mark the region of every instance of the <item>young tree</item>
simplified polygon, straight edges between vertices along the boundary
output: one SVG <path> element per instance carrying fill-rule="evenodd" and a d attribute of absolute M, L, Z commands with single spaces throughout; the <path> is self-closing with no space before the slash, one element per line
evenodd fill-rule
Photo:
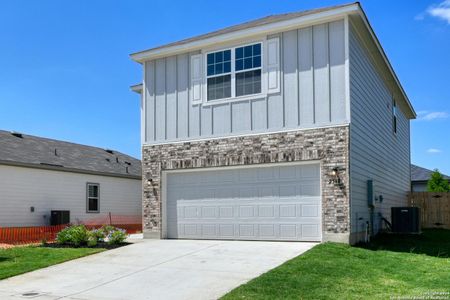
<path fill-rule="evenodd" d="M 427 184 L 427 191 L 430 192 L 450 192 L 450 185 L 448 180 L 444 178 L 442 174 L 440 173 L 438 169 L 435 169 L 430 178 Z"/>

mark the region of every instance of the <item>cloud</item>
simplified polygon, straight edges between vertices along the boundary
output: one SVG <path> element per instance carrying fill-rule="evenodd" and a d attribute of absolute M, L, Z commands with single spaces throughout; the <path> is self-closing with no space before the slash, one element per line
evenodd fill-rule
<path fill-rule="evenodd" d="M 427 150 L 427 153 L 432 154 L 437 154 L 442 152 L 442 150 L 433 148 L 431 148 Z"/>
<path fill-rule="evenodd" d="M 418 119 L 419 120 L 430 121 L 438 119 L 445 119 L 449 117 L 450 116 L 448 112 L 442 111 L 431 112 L 429 111 L 419 111 L 418 113 L 417 111 Z"/>
<path fill-rule="evenodd" d="M 436 5 L 431 5 L 426 11 L 427 14 L 431 16 L 446 21 L 450 26 L 450 0 L 446 0 Z M 415 18 L 420 20 L 420 15 L 419 15 Z"/>

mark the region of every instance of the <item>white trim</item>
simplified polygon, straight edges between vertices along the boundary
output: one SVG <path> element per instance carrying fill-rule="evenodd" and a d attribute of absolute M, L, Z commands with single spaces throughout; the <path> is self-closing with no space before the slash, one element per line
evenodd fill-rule
<path fill-rule="evenodd" d="M 265 99 L 268 95 L 263 93 L 259 93 L 257 94 L 253 94 L 235 97 L 225 98 L 214 100 L 206 101 L 201 105 L 204 107 L 225 104 L 227 103 L 240 102 L 258 99 Z"/>
<path fill-rule="evenodd" d="M 253 27 L 246 29 L 236 31 L 186 43 L 165 46 L 134 53 L 129 56 L 135 61 L 141 63 L 146 60 L 155 59 L 159 57 L 173 55 L 182 52 L 186 52 L 200 49 L 208 46 L 214 44 L 233 41 L 233 40 L 242 39 L 257 35 L 268 35 L 282 31 L 288 31 L 303 26 L 310 26 L 319 23 L 332 21 L 338 19 L 342 19 L 345 15 L 359 11 L 359 4 L 355 3 L 347 6 L 311 14 L 288 20 Z"/>
<path fill-rule="evenodd" d="M 349 30 L 349 20 L 348 16 L 345 16 L 344 21 L 344 41 L 345 65 L 344 64 L 345 70 L 345 92 L 346 114 L 346 118 L 350 123 L 351 117 L 351 106 L 350 83 L 350 59 L 349 55 L 350 51 Z"/>
<path fill-rule="evenodd" d="M 141 102 L 140 128 L 141 134 L 141 145 L 143 142 L 144 144 L 147 139 L 147 87 L 146 82 L 147 78 L 146 74 L 147 70 L 147 64 L 145 61 L 142 72 L 143 74 L 142 89 L 140 94 Z"/>
<path fill-rule="evenodd" d="M 282 53 L 281 44 L 281 38 L 278 36 L 269 39 L 266 41 L 265 46 L 266 54 L 264 58 L 264 64 L 266 67 L 264 80 L 266 93 L 270 94 L 279 93 L 281 90 L 281 63 L 282 65 L 281 58 L 281 51 Z M 270 86 L 271 78 L 269 75 L 274 73 L 275 77 L 274 82 L 276 84 L 275 88 Z M 270 55 L 275 55 L 273 64 L 270 61 Z M 274 53 L 269 50 L 271 45 L 275 45 L 273 49 L 276 52 Z"/>
<path fill-rule="evenodd" d="M 182 169 L 169 169 L 161 171 L 161 192 L 160 196 L 161 202 L 161 214 L 160 218 L 161 222 L 161 239 L 167 239 L 167 221 L 168 217 L 167 210 L 167 175 L 182 173 L 203 172 L 217 170 L 230 170 L 250 168 L 268 168 L 288 166 L 305 165 L 319 165 L 319 172 L 320 202 L 320 219 L 321 217 L 320 227 L 321 241 L 323 238 L 323 221 L 324 223 L 322 204 L 323 206 L 322 171 L 322 164 L 321 160 L 309 160 L 305 161 L 289 161 L 285 162 L 263 163 L 258 163 L 242 165 L 207 167 L 201 167 Z"/>
<path fill-rule="evenodd" d="M 130 86 L 130 90 L 139 94 L 141 94 L 143 90 L 143 83 L 138 83 L 140 84 L 137 84 Z"/>
<path fill-rule="evenodd" d="M 265 38 L 254 40 L 243 43 L 235 43 L 226 47 L 217 47 L 202 50 L 204 67 L 203 69 L 204 73 L 204 85 L 203 89 L 204 93 L 203 101 L 203 106 L 210 106 L 216 104 L 222 104 L 230 102 L 263 98 L 267 96 L 264 89 L 264 79 L 263 75 L 265 70 L 264 66 L 265 64 L 264 58 L 265 56 L 264 49 L 266 42 Z M 235 49 L 252 45 L 259 44 L 261 45 L 261 66 L 257 68 L 245 69 L 238 71 L 235 70 Z M 236 96 L 236 74 L 253 70 L 261 70 L 261 92 L 256 94 L 251 94 L 239 96 Z M 221 76 L 225 76 L 227 75 L 231 75 L 231 96 L 227 98 L 223 98 L 211 100 L 208 100 L 207 85 L 207 79 Z M 208 54 L 225 51 L 231 50 L 231 67 L 230 72 L 213 75 L 208 76 L 207 71 L 208 64 L 207 59 Z"/>
<path fill-rule="evenodd" d="M 100 213 L 100 183 L 88 182 L 86 184 L 86 213 Z M 90 210 L 89 207 L 89 200 L 92 199 L 97 200 L 97 209 L 95 210 Z M 89 190 L 90 186 L 97 186 L 97 196 L 89 196 Z"/>
<path fill-rule="evenodd" d="M 349 121 L 344 123 L 328 125 L 313 127 L 302 128 L 288 129 L 275 131 L 261 132 L 249 133 L 249 132 L 237 135 L 217 136 L 201 138 L 189 140 L 189 139 L 171 141 L 167 141 L 155 143 L 145 143 L 141 146 L 146 146 L 165 145 L 169 144 L 190 143 L 195 142 L 215 140 L 220 139 L 224 139 L 242 137 L 252 136 L 265 135 L 281 133 L 286 133 L 298 131 L 302 131 L 318 129 L 323 129 L 337 127 L 346 127 L 350 125 Z"/>
<path fill-rule="evenodd" d="M 203 56 L 204 56 L 201 52 L 200 54 L 190 55 L 190 76 L 189 74 L 190 81 L 190 95 L 192 104 L 199 104 L 203 102 L 204 96 L 204 85 L 205 77 L 203 73 Z M 200 64 L 197 67 L 196 64 Z M 198 71 L 198 74 L 195 72 Z"/>

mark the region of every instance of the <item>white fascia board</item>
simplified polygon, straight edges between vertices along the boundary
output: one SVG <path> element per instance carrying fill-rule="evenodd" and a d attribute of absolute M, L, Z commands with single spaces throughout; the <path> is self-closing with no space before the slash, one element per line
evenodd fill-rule
<path fill-rule="evenodd" d="M 131 59 L 139 63 L 143 63 L 144 61 L 185 52 L 196 50 L 218 43 L 222 43 L 257 35 L 268 35 L 282 31 L 286 31 L 303 26 L 309 26 L 318 23 L 326 22 L 340 18 L 344 18 L 347 14 L 354 13 L 360 10 L 359 5 L 356 3 L 351 5 L 331 10 L 303 16 L 288 20 L 258 26 L 233 32 L 223 34 L 182 44 L 158 48 L 135 53 L 130 55 Z"/>
<path fill-rule="evenodd" d="M 130 89 L 134 92 L 141 94 L 143 89 L 143 84 L 141 83 L 139 84 L 138 84 L 130 86 Z"/>

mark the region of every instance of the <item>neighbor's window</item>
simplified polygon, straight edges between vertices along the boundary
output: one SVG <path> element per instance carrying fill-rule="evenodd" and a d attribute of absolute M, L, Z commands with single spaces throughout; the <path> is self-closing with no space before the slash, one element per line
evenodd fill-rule
<path fill-rule="evenodd" d="M 261 43 L 254 44 L 211 53 L 207 54 L 207 100 L 212 100 L 223 99 L 261 93 Z M 234 84 L 234 90 L 231 88 Z"/>
<path fill-rule="evenodd" d="M 87 212 L 98 212 L 100 211 L 99 206 L 99 184 L 97 183 L 87 183 Z"/>
<path fill-rule="evenodd" d="M 397 133 L 397 121 L 398 111 L 395 99 L 393 102 L 392 110 L 393 118 L 393 129 L 394 133 Z"/>

